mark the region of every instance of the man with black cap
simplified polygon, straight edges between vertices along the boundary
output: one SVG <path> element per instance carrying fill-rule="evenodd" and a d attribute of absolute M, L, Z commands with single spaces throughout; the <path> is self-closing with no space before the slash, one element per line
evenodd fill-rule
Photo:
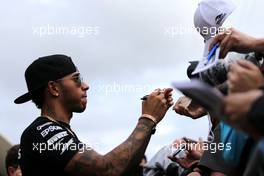
<path fill-rule="evenodd" d="M 171 94 L 172 89 L 157 90 L 151 93 L 142 103 L 142 113 L 134 130 L 127 140 L 107 154 L 103 155 L 99 154 L 91 148 L 80 142 L 76 135 L 72 130 L 69 125 L 73 112 L 82 112 L 86 109 L 87 97 L 86 93 L 89 88 L 82 80 L 80 73 L 76 68 L 70 57 L 63 55 L 53 55 L 42 57 L 34 61 L 25 71 L 25 78 L 29 92 L 16 99 L 15 103 L 19 104 L 32 100 L 41 111 L 41 116 L 35 119 L 26 129 L 23 133 L 21 139 L 19 164 L 20 164 L 23 176 L 49 176 L 72 175 L 85 176 L 98 175 L 102 176 L 106 175 L 110 176 L 126 175 L 130 169 L 137 165 L 143 156 L 148 143 L 157 123 L 164 117 L 169 107 L 173 104 Z"/>

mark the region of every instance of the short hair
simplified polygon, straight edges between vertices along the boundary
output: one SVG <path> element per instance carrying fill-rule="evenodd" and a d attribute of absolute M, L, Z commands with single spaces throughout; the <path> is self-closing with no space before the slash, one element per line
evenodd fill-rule
<path fill-rule="evenodd" d="M 12 146 L 7 152 L 6 159 L 5 157 L 6 170 L 8 173 L 8 167 L 13 166 L 11 167 L 18 168 L 19 163 L 18 162 L 18 153 L 20 146 L 19 144 Z"/>

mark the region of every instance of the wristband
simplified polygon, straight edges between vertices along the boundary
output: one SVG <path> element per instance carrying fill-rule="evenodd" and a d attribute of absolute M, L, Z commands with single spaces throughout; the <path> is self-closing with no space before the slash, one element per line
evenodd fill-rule
<path fill-rule="evenodd" d="M 139 120 L 144 118 L 147 119 L 151 120 L 154 124 L 154 127 L 152 129 L 151 134 L 154 134 L 156 132 L 156 128 L 155 128 L 158 122 L 157 121 L 154 117 L 148 114 L 142 114 L 139 119 Z"/>
<path fill-rule="evenodd" d="M 153 121 L 156 126 L 158 122 L 157 121 L 152 115 L 146 114 L 142 114 L 139 119 L 144 118 L 146 118 L 152 121 L 152 123 Z"/>

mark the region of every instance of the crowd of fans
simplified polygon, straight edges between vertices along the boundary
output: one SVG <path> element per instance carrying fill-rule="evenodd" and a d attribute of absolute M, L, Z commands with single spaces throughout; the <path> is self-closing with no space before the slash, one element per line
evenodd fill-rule
<path fill-rule="evenodd" d="M 222 112 L 226 118 L 219 117 L 188 97 L 184 96 L 179 98 L 173 108 L 176 113 L 196 119 L 200 118 L 207 115 L 211 123 L 207 141 L 191 141 L 184 138 L 176 140 L 172 144 L 175 148 L 180 149 L 184 146 L 185 155 L 178 157 L 171 157 L 172 150 L 167 146 L 160 150 L 150 162 L 146 164 L 145 175 L 150 176 L 159 175 L 152 171 L 159 167 L 153 167 L 153 163 L 164 166 L 161 168 L 165 171 L 168 166 L 167 162 L 171 163 L 176 162 L 178 166 L 173 175 L 201 176 L 205 175 L 220 176 L 224 175 L 239 176 L 264 175 L 263 154 L 263 125 L 261 105 L 263 104 L 263 86 L 264 88 L 263 68 L 264 40 L 252 37 L 241 32 L 237 29 L 232 28 L 220 30 L 221 26 L 231 13 L 235 9 L 229 1 L 207 0 L 203 0 L 199 5 L 195 14 L 194 21 L 196 28 L 209 28 L 213 27 L 218 29 L 217 35 L 212 34 L 203 35 L 200 29 L 199 31 L 204 38 L 205 46 L 204 57 L 206 57 L 211 49 L 217 44 L 220 48 L 219 61 L 212 67 L 207 70 L 197 74 L 192 74 L 200 61 L 191 61 L 186 73 L 190 79 L 198 79 L 218 89 L 225 95 L 222 106 Z M 218 14 L 225 15 L 217 24 L 216 18 Z M 167 148 L 166 152 L 160 156 L 160 152 L 164 152 Z"/>

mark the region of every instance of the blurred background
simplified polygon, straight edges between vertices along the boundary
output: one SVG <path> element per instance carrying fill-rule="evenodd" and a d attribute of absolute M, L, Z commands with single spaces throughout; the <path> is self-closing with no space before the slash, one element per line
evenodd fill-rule
<path fill-rule="evenodd" d="M 38 57 L 57 53 L 70 55 L 90 87 L 88 93 L 88 105 L 86 111 L 81 114 L 75 114 L 70 125 L 82 141 L 90 145 L 96 150 L 102 154 L 106 153 L 125 140 L 133 130 L 141 113 L 141 97 L 157 88 L 171 87 L 172 81 L 187 80 L 186 71 L 188 61 L 201 59 L 204 44 L 202 38 L 195 29 L 193 23 L 193 16 L 200 0 L 102 0 L 98 1 L 92 0 L 11 0 L 1 2 L 0 11 L 1 21 L 0 36 L 1 40 L 0 45 L 0 71 L 1 79 L 0 90 L 1 94 L 0 107 L 0 134 L 4 137 L 0 140 L 7 142 L 0 149 L 1 154 L 7 152 L 4 146 L 19 143 L 22 132 L 40 113 L 33 103 L 29 102 L 21 105 L 14 105 L 13 100 L 27 91 L 24 75 L 24 71 L 29 64 Z M 208 133 L 208 121 L 206 117 L 198 120 L 194 120 L 178 115 L 171 108 L 162 122 L 158 125 L 156 133 L 152 138 L 146 152 L 147 157 L 151 158 L 162 146 L 172 143 L 174 139 L 185 136 L 195 139 L 201 137 L 205 139 Z M 262 10 L 264 1 L 260 0 L 233 0 L 238 9 L 227 19 L 226 25 L 235 27 L 254 36 L 263 36 Z M 175 90 L 173 96 L 175 101 L 182 95 Z"/>

